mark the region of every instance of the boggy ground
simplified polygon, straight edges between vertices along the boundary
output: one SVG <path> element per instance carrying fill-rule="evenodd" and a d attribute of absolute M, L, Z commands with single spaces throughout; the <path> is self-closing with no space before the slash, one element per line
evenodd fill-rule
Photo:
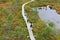
<path fill-rule="evenodd" d="M 21 40 L 19 39 L 24 40 L 30 40 L 28 36 L 27 38 L 28 34 L 28 32 L 24 21 L 22 16 L 21 9 L 23 3 L 30 1 L 31 0 L 10 0 L 12 1 L 5 2 L 1 3 L 3 2 L 0 2 L 0 40 Z M 33 29 L 34 35 L 36 39 L 37 40 L 46 40 L 46 38 L 47 36 L 49 40 L 53 40 L 57 38 L 56 37 L 54 34 L 50 34 L 54 32 L 50 29 L 52 28 L 49 28 L 47 27 L 45 22 L 40 19 L 38 15 L 36 10 L 34 11 L 30 8 L 35 7 L 37 7 L 47 5 L 49 4 L 54 6 L 55 9 L 56 7 L 56 10 L 59 10 L 59 3 L 58 6 L 56 3 L 52 3 L 51 1 L 51 3 L 47 2 L 41 2 L 41 0 L 36 0 L 30 4 L 26 5 L 25 7 L 25 11 L 28 15 L 28 20 L 33 23 Z M 56 4 L 57 6 L 55 6 Z M 49 33 L 49 31 L 50 31 L 50 32 Z M 51 35 L 52 35 L 52 36 L 51 37 Z"/>

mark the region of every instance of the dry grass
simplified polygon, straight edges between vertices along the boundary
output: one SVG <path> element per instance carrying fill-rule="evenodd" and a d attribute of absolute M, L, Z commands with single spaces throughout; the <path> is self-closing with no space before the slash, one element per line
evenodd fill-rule
<path fill-rule="evenodd" d="M 12 3 L 12 2 L 13 1 L 9 0 L 5 2 L 0 2 L 0 7 L 6 7 Z"/>
<path fill-rule="evenodd" d="M 24 40 L 29 40 L 29 38 L 27 38 L 28 34 L 28 33 L 25 23 L 21 14 L 21 8 L 22 4 L 30 0 L 20 0 L 21 2 L 22 3 L 18 2 L 21 4 L 18 4 L 16 3 L 18 3 L 17 0 L 13 0 L 16 2 L 13 4 L 13 2 L 11 1 L 5 3 L 1 3 L 0 6 L 3 10 L 4 8 L 4 11 L 0 10 L 0 19 L 1 17 L 0 22 L 1 28 L 2 28 L 4 29 L 0 29 L 0 35 L 1 35 L 3 35 L 1 36 L 0 37 L 0 39 L 0 40 L 4 40 L 4 39 L 1 39 L 2 38 L 4 37 L 1 37 L 5 34 L 5 39 L 6 40 L 21 40 L 19 39 Z M 30 5 L 26 5 L 25 8 L 26 13 L 27 11 L 29 21 L 33 23 L 33 31 L 36 38 L 36 40 L 39 40 L 43 38 L 43 35 L 42 37 L 41 32 L 43 32 L 44 27 L 46 27 L 45 23 L 42 21 L 41 20 L 37 14 L 38 13 L 36 13 L 32 10 Z M 37 1 L 38 6 L 48 5 L 49 4 L 55 6 L 56 3 L 50 3 L 46 2 L 48 3 L 43 3 L 43 1 L 40 5 Z M 16 4 L 17 4 L 16 6 L 15 4 Z M 13 5 L 10 5 L 11 4 Z M 8 5 L 9 5 L 9 6 L 8 7 Z M 58 7 L 57 6 L 57 8 L 58 8 Z M 16 30 L 16 28 L 17 28 L 17 29 Z M 20 28 L 20 29 L 19 30 L 19 28 Z M 3 33 L 3 31 L 4 31 L 4 32 Z M 20 32 L 21 32 L 21 33 L 20 34 Z M 14 35 L 14 33 L 15 33 L 15 34 Z M 9 37 L 9 35 L 10 35 L 10 36 Z"/>
<path fill-rule="evenodd" d="M 40 6 L 45 6 L 50 5 L 54 7 L 54 9 L 56 9 L 59 15 L 60 13 L 60 4 L 53 2 L 54 3 L 50 2 L 43 2 L 38 5 Z"/>

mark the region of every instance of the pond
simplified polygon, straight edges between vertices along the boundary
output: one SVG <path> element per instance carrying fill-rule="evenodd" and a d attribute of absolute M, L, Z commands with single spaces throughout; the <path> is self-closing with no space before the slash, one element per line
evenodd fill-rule
<path fill-rule="evenodd" d="M 52 6 L 48 5 L 44 7 L 38 7 L 37 9 L 39 17 L 43 20 L 49 22 L 54 22 L 55 26 L 56 29 L 60 30 L 60 16 L 57 12 Z"/>

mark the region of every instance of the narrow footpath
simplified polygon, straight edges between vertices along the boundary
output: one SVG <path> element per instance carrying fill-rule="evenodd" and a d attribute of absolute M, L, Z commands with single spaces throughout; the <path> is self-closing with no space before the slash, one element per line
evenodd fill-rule
<path fill-rule="evenodd" d="M 28 20 L 28 18 L 24 10 L 25 5 L 34 1 L 35 0 L 30 0 L 32 1 L 27 2 L 22 5 L 22 15 L 27 26 L 28 31 L 30 39 L 33 40 L 35 40 L 32 30 L 31 25 L 32 25 Z"/>

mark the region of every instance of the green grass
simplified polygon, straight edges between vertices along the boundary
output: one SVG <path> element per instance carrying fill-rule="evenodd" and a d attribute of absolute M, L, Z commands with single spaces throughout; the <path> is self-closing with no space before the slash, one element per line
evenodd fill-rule
<path fill-rule="evenodd" d="M 6 6 L 8 7 L 2 8 L 0 10 L 0 19 L 1 17 L 0 22 L 0 39 L 2 40 L 6 39 L 7 40 L 21 40 L 19 39 L 24 40 L 29 40 L 31 39 L 27 38 L 28 34 L 28 31 L 25 23 L 22 16 L 21 9 L 22 4 L 28 1 L 31 1 L 29 0 L 13 0 L 10 2 L 12 3 Z M 49 36 L 54 35 L 52 37 L 54 38 L 55 37 L 55 33 L 52 31 L 55 31 L 51 29 L 52 27 L 49 28 L 47 27 L 45 22 L 40 19 L 37 13 L 38 13 L 35 8 L 35 11 L 34 11 L 30 8 L 34 7 L 38 7 L 40 5 L 40 1 L 42 4 L 43 0 L 37 0 L 25 6 L 25 11 L 28 15 L 28 20 L 33 23 L 33 32 L 35 36 L 36 40 L 45 40 L 47 36 L 48 39 L 49 37 L 49 40 L 51 40 L 53 39 Z M 49 25 L 51 26 L 54 25 L 50 23 Z M 47 34 L 50 33 L 47 31 L 50 31 L 51 34 Z M 4 36 L 5 36 L 5 37 L 4 38 Z M 50 38 L 51 38 L 52 39 L 50 39 Z"/>
<path fill-rule="evenodd" d="M 0 40 L 16 40 L 14 39 L 19 40 L 21 39 L 22 40 L 29 40 L 29 38 L 27 38 L 28 34 L 28 33 L 25 23 L 21 14 L 21 9 L 20 11 L 21 6 L 19 5 L 21 5 L 19 1 L 15 0 L 12 0 L 10 5 L 6 6 L 8 7 L 2 8 L 0 10 L 0 16 L 1 14 L 0 19 L 1 17 L 0 22 Z M 5 34 L 5 38 L 4 36 Z M 8 39 L 7 37 L 8 35 Z M 12 8 L 13 8 L 13 9 L 12 10 Z M 3 35 L 3 36 L 2 37 L 2 35 Z"/>

